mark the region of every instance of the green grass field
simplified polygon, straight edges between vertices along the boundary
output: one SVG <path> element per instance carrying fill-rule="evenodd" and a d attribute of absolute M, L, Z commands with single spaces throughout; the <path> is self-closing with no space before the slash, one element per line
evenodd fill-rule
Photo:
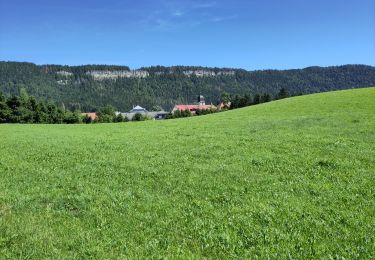
<path fill-rule="evenodd" d="M 205 116 L 175 120 L 114 124 L 70 125 L 0 125 L 0 258 L 58 259 L 63 258 L 139 258 L 147 257 L 214 258 L 331 258 L 375 258 L 375 87 L 296 97 L 236 110 Z"/>

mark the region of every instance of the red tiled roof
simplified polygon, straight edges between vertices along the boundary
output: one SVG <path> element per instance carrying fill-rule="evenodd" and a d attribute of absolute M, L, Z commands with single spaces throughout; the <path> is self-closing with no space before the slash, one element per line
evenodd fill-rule
<path fill-rule="evenodd" d="M 215 108 L 215 106 L 211 105 L 175 105 L 175 109 L 182 111 L 187 110 L 194 111 L 199 109 L 202 110 L 213 108 Z"/>

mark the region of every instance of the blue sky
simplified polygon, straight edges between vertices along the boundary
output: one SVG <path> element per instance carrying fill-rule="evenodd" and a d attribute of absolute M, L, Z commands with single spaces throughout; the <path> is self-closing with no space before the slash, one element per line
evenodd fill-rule
<path fill-rule="evenodd" d="M 39 64 L 65 64 L 69 65 L 90 64 L 114 64 L 127 65 L 133 68 L 154 65 L 193 65 L 244 68 L 249 70 L 258 69 L 283 69 L 346 64 L 362 64 L 375 65 L 375 0 L 248 0 L 236 1 L 186 0 L 182 1 L 162 0 L 147 1 L 141 0 L 132 1 L 106 0 L 73 0 L 58 1 L 50 0 L 0 0 L 0 60 L 27 61 Z"/>

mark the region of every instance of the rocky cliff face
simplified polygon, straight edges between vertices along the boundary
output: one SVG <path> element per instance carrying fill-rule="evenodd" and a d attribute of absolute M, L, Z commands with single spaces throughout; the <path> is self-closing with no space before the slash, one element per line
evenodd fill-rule
<path fill-rule="evenodd" d="M 115 80 L 118 78 L 145 78 L 150 75 L 148 71 L 144 70 L 129 70 L 131 71 L 123 70 L 92 70 L 85 73 L 91 76 L 96 80 L 102 80 L 111 79 Z M 189 77 L 194 75 L 198 77 L 205 77 L 226 76 L 234 76 L 236 72 L 232 70 L 222 71 L 218 71 L 216 72 L 212 70 L 187 70 L 182 72 L 184 75 Z M 58 75 L 67 77 L 73 75 L 73 73 L 66 71 L 58 71 L 57 73 Z M 175 73 L 173 71 L 165 72 L 162 71 L 153 73 L 156 75 L 162 75 L 166 73 L 171 74 Z"/>
<path fill-rule="evenodd" d="M 149 74 L 147 71 L 139 70 L 133 70 L 131 71 L 89 71 L 85 74 L 91 75 L 94 79 L 99 80 L 111 79 L 124 78 L 144 78 L 149 76 Z"/>
<path fill-rule="evenodd" d="M 190 76 L 194 75 L 198 77 L 209 77 L 222 76 L 220 75 L 227 76 L 233 76 L 235 75 L 235 71 L 230 70 L 226 71 L 220 71 L 216 72 L 212 70 L 186 70 L 181 72 L 186 76 L 190 77 Z M 175 72 L 171 71 L 167 72 L 160 71 L 154 72 L 155 75 L 172 74 Z"/>
<path fill-rule="evenodd" d="M 183 74 L 189 76 L 194 75 L 198 77 L 209 76 L 218 76 L 222 75 L 227 76 L 234 76 L 235 74 L 235 72 L 233 71 L 221 71 L 217 72 L 209 70 L 195 70 L 193 71 L 191 70 L 187 71 L 183 71 Z"/>
<path fill-rule="evenodd" d="M 73 73 L 66 71 L 58 71 L 57 74 L 61 76 L 72 76 L 73 74 Z"/>

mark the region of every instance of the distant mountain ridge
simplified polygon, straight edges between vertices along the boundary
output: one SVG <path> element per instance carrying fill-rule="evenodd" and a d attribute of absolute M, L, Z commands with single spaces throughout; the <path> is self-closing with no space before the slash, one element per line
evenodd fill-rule
<path fill-rule="evenodd" d="M 167 67 L 161 66 L 145 67 L 135 70 L 130 70 L 129 66 L 101 65 L 65 66 L 61 65 L 37 65 L 25 62 L 9 62 L 1 61 L 0 66 L 0 91 L 7 95 L 18 94 L 21 88 L 25 88 L 30 94 L 42 99 L 50 99 L 61 105 L 71 109 L 79 109 L 83 111 L 91 111 L 109 103 L 122 111 L 126 111 L 136 104 L 149 108 L 155 105 L 160 105 L 166 109 L 172 108 L 175 103 L 188 103 L 195 102 L 196 96 L 203 94 L 208 102 L 217 102 L 224 91 L 230 94 L 247 94 L 252 95 L 266 93 L 275 96 L 281 88 L 285 88 L 292 95 L 313 93 L 334 90 L 364 87 L 375 85 L 375 67 L 364 65 L 349 65 L 326 67 L 309 67 L 304 69 L 247 71 L 242 69 L 222 68 L 213 68 L 194 66 L 177 66 Z"/>

